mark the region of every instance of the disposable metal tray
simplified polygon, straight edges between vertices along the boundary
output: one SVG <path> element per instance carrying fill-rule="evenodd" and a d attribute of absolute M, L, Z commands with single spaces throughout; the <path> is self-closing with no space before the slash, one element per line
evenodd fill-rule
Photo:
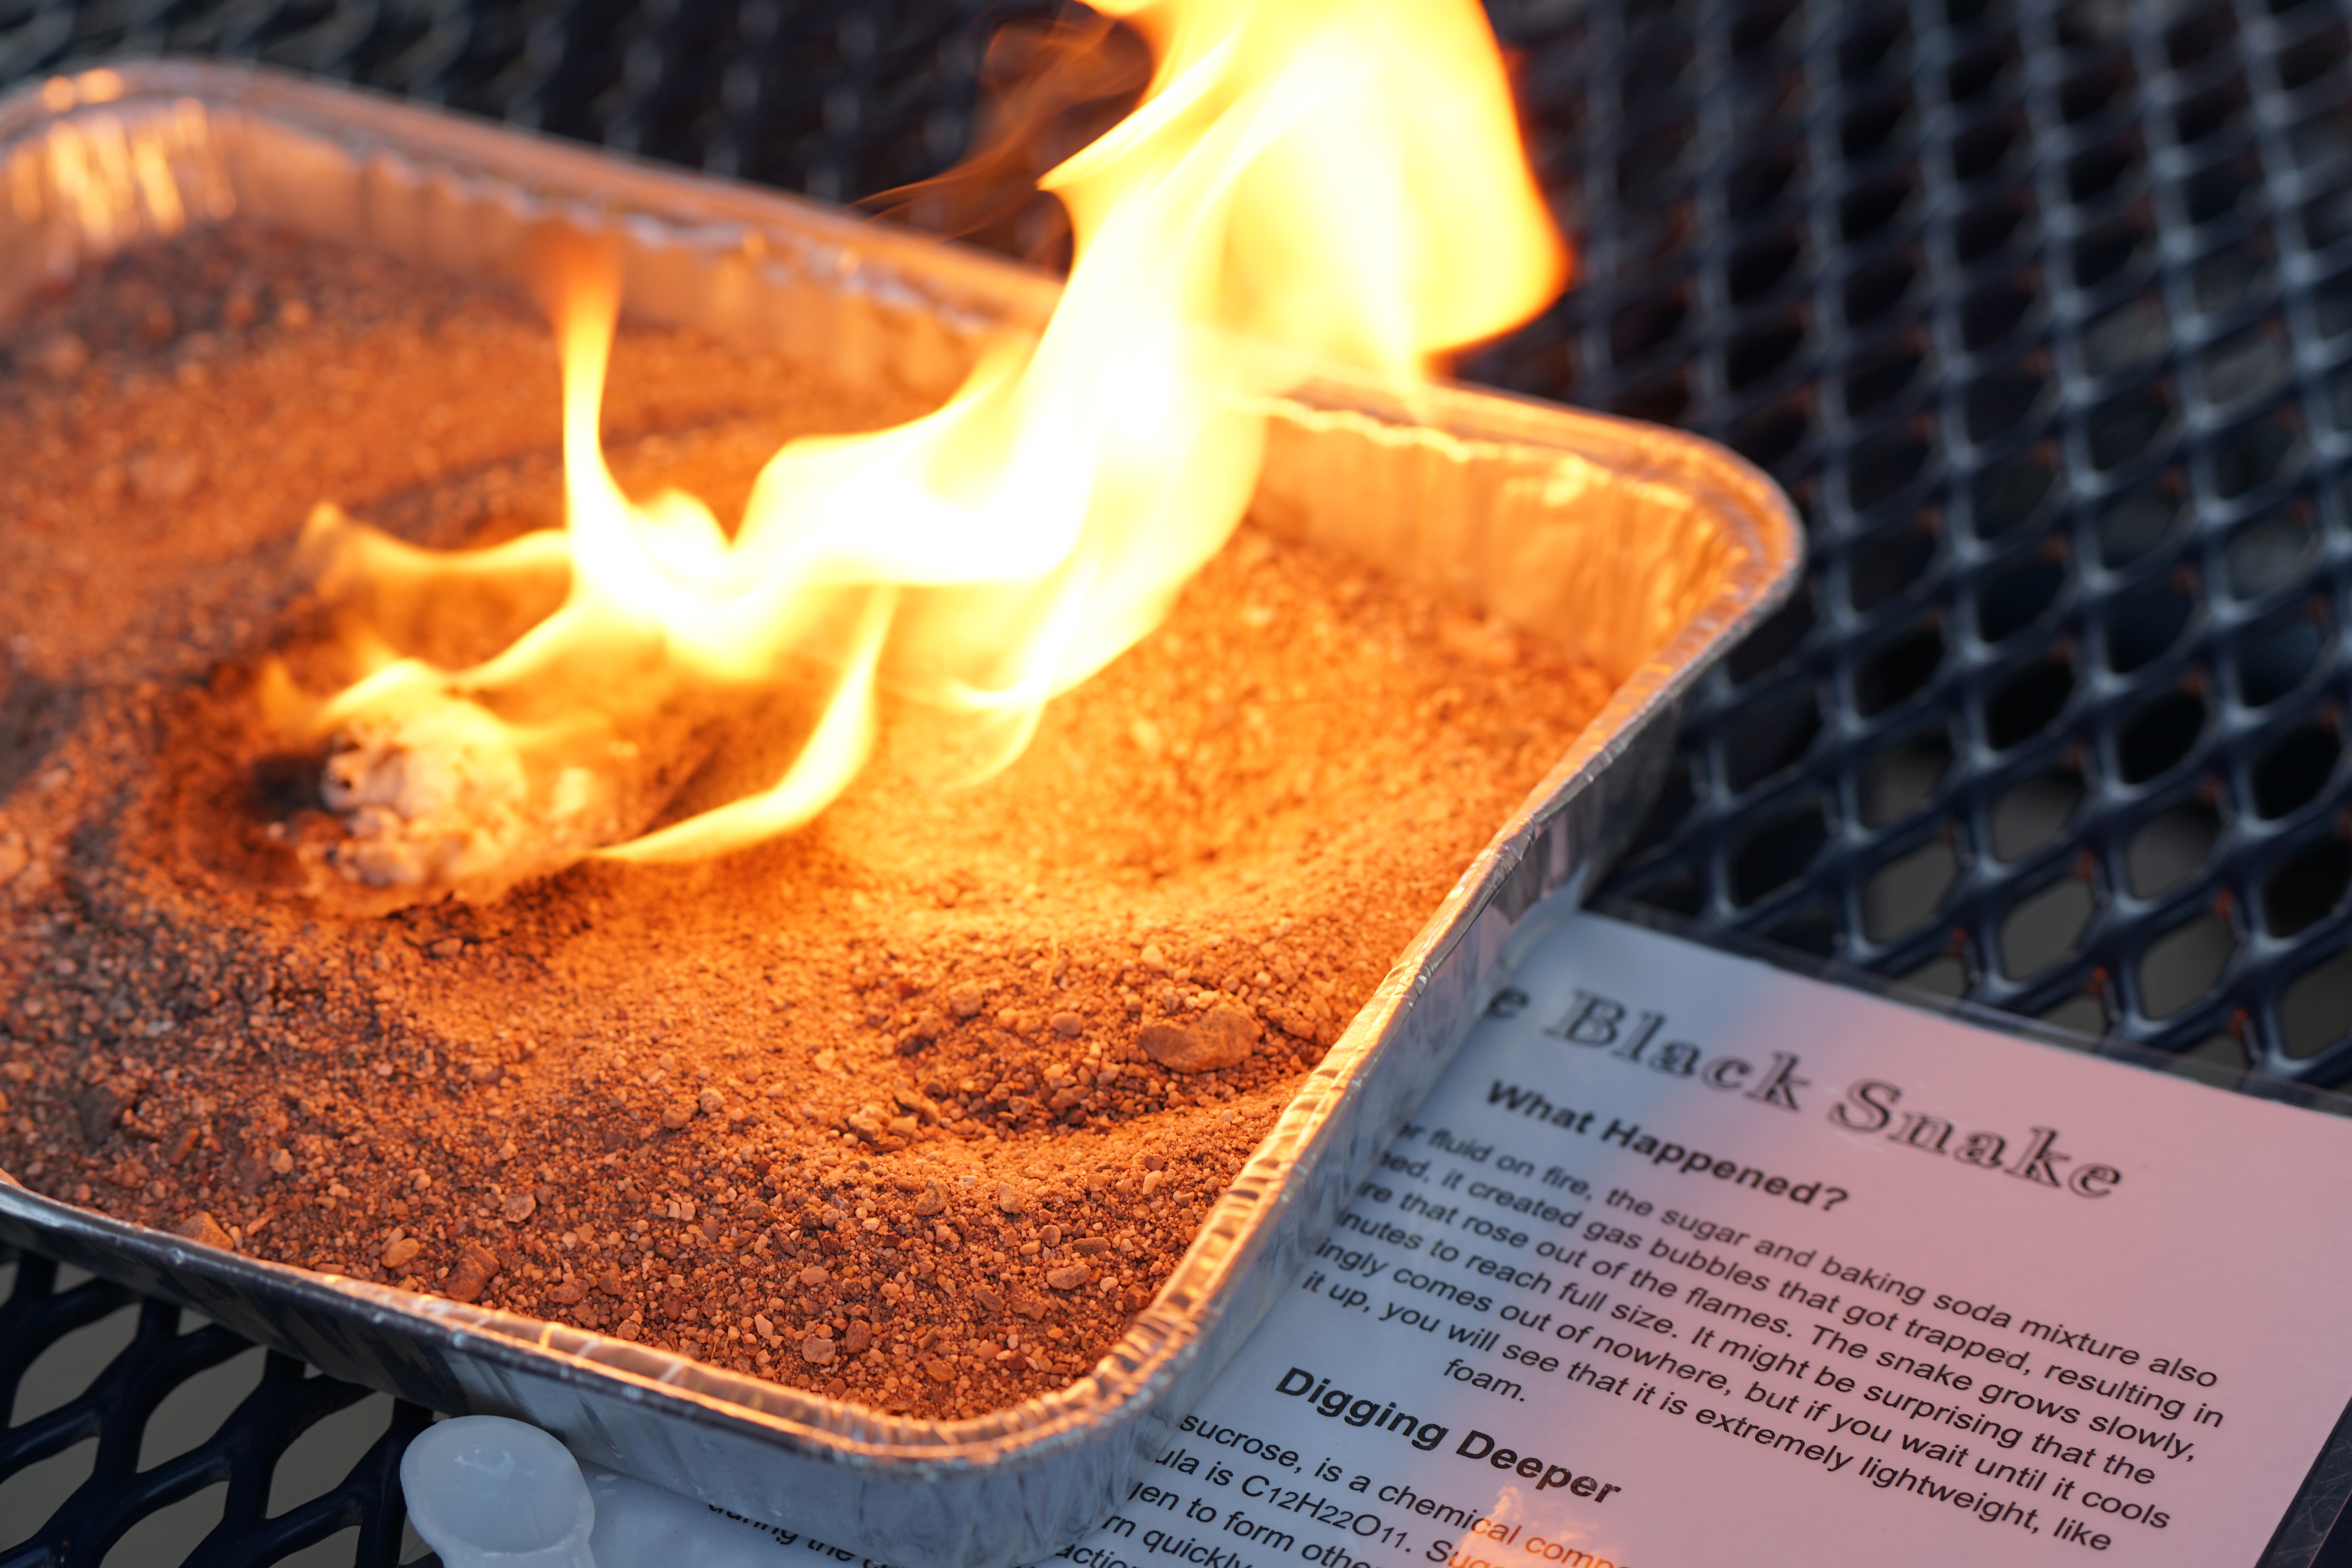
<path fill-rule="evenodd" d="M 1267 526 L 1327 543 L 1549 638 L 1618 683 L 1610 703 L 1469 866 L 1210 1214 L 1181 1265 L 1109 1354 L 1066 1390 L 967 1421 L 903 1419 L 719 1370 L 659 1349 L 374 1284 L 246 1258 L 0 1184 L 0 1241 L 28 1247 L 194 1310 L 334 1374 L 442 1410 L 514 1414 L 554 1430 L 584 1457 L 877 1559 L 939 1568 L 984 1568 L 1044 1557 L 1090 1529 L 1284 1289 L 1491 995 L 1498 963 L 1581 894 L 1641 819 L 1667 761 L 1677 706 L 1696 679 L 1790 590 L 1801 539 L 1786 500 L 1760 474 L 1708 443 L 1667 430 L 1450 387 L 1402 388 L 1334 371 L 1277 405 L 1255 512 Z M 233 215 L 439 271 L 518 279 L 532 228 L 551 218 L 610 234 L 623 251 L 632 315 L 777 346 L 849 384 L 882 383 L 943 396 L 992 335 L 1034 331 L 1055 297 L 1050 279 L 790 198 L 705 180 L 250 69 L 166 61 L 56 79 L 0 100 L 0 334 L 28 294 L 128 244 L 166 246 Z"/>

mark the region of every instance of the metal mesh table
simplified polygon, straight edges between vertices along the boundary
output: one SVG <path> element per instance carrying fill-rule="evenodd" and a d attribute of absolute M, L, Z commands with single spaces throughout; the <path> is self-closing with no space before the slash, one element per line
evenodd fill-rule
<path fill-rule="evenodd" d="M 68 1278 L 51 1259 L 0 1249 L 0 1403 L 8 1412 L 0 1444 L 0 1559 L 6 1568 L 109 1563 L 119 1568 L 185 1563 L 191 1568 L 239 1568 L 274 1563 L 324 1568 L 399 1562 L 404 1522 L 395 1474 L 407 1441 L 431 1421 L 431 1413 L 321 1375 L 202 1320 L 99 1279 Z"/>
<path fill-rule="evenodd" d="M 2347 458 L 2352 439 L 2352 153 L 2346 15 L 2326 4 L 1997 5 L 1958 2 L 1831 12 L 1790 5 L 1587 7 L 1542 25 L 1532 4 L 1504 22 L 1526 45 L 1541 157 L 1588 247 L 1586 286 L 1475 368 L 1500 384 L 1685 425 L 1727 441 L 1776 474 L 1806 513 L 1814 559 L 1804 594 L 1732 662 L 1690 717 L 1682 772 L 1614 885 L 1620 894 L 2026 1015 L 2327 1084 L 2352 1068 L 2340 702 Z"/>
<path fill-rule="evenodd" d="M 1675 778 L 1605 895 L 1675 912 L 1697 929 L 1768 940 L 2017 1013 L 2317 1084 L 2352 1077 L 2352 779 L 2342 739 L 2352 500 L 2352 19 L 2327 0 L 1927 0 L 1837 6 L 1793 0 L 1490 0 L 1516 61 L 1538 168 L 1583 252 L 1580 287 L 1541 319 L 1466 365 L 1472 379 L 1697 429 L 1772 471 L 1806 515 L 1813 562 L 1804 590 L 1694 701 Z M 866 195 L 942 169 L 966 142 L 983 50 L 998 26 L 1053 9 L 990 0 L 569 0 L 478 8 L 452 0 L 0 0 L 0 83 L 116 57 L 176 50 L 258 59 L 834 200 Z M 134 1464 L 148 1411 L 237 1351 L 216 1329 L 182 1334 L 151 1307 L 95 1388 L 37 1416 L 19 1394 L 0 1443 L 0 1521 L 33 1460 L 97 1436 L 95 1466 L 51 1521 L 0 1563 L 98 1563 L 123 1529 L 218 1493 L 201 1562 L 265 1563 L 298 1547 L 373 1565 L 398 1558 L 390 1458 L 424 1414 L 380 1406 L 344 1479 L 272 1524 L 255 1490 L 299 1425 L 359 1395 L 271 1363 L 223 1434 L 154 1469 Z M 102 1283 L 54 1295 L 47 1264 L 22 1259 L 0 1321 L 0 1373 L 14 1381 L 48 1341 L 131 1304 Z"/>

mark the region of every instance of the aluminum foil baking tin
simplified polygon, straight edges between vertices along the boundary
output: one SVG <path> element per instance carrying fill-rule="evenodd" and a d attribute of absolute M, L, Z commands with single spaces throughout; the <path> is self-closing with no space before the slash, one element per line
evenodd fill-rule
<path fill-rule="evenodd" d="M 1402 388 L 1335 373 L 1277 405 L 1255 515 L 1549 637 L 1618 682 L 1614 699 L 1470 865 L 1221 1198 L 1175 1273 L 1093 1373 L 1056 1394 L 969 1421 L 906 1420 L 728 1373 L 642 1344 L 224 1252 L 0 1185 L 0 1236 L 194 1310 L 333 1373 L 445 1411 L 515 1415 L 557 1432 L 582 1457 L 878 1560 L 931 1568 L 991 1568 L 1045 1557 L 1094 1527 L 1295 1275 L 1549 912 L 1570 908 L 1637 825 L 1664 776 L 1678 701 L 1695 680 L 1793 587 L 1801 545 L 1788 503 L 1763 476 L 1716 447 L 1677 432 L 1455 388 Z M 851 385 L 886 383 L 943 397 L 992 335 L 1034 331 L 1055 298 L 1054 282 L 984 256 L 866 224 L 800 200 L 643 165 L 445 115 L 240 68 L 163 61 L 52 79 L 0 99 L 0 332 L 28 295 L 128 245 L 168 246 L 232 215 L 460 276 L 517 277 L 533 228 L 557 219 L 618 240 L 633 316 L 777 345 Z"/>

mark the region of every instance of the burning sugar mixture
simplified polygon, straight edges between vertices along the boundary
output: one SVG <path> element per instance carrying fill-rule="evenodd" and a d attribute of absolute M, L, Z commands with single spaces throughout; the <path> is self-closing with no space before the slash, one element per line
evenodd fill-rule
<path fill-rule="evenodd" d="M 256 715 L 264 661 L 330 658 L 293 540 L 321 499 L 405 541 L 448 549 L 560 522 L 555 354 L 541 321 L 516 301 L 235 226 L 160 254 L 123 256 L 32 310 L 6 341 L 0 390 L 0 515 L 12 561 L 0 604 L 0 1166 L 41 1193 L 257 1257 L 572 1323 L 879 1408 L 950 1418 L 1002 1407 L 1083 1375 L 1149 1300 L 1278 1111 L 1481 846 L 1606 699 L 1599 677 L 1426 595 L 1244 525 L 1153 635 L 1046 710 L 1034 745 L 979 785 L 941 784 L 920 723 L 891 724 L 867 770 L 808 828 L 695 868 L 586 863 L 479 905 L 439 900 L 383 914 L 340 897 L 302 847 L 320 829 L 319 756 L 284 753 Z M 910 395 L 849 395 L 775 357 L 673 332 L 624 329 L 604 416 L 617 477 L 634 494 L 675 482 L 726 506 L 787 434 L 877 426 L 919 411 Z"/>

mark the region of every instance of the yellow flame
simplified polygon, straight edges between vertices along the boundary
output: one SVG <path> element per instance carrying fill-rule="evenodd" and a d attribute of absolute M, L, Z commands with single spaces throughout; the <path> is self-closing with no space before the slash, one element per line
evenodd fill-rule
<path fill-rule="evenodd" d="M 869 752 L 883 692 L 967 715 L 982 734 L 981 772 L 1008 763 L 1028 741 L 1044 703 L 1099 668 L 1159 624 L 1182 584 L 1224 543 L 1252 497 L 1263 449 L 1262 402 L 1314 355 L 1419 376 L 1438 353 L 1499 332 L 1541 307 L 1565 279 L 1566 257 L 1527 168 L 1493 36 L 1473 0 L 1098 0 L 1154 45 L 1156 73 L 1137 111 L 1041 181 L 1070 211 L 1076 259 L 1057 309 L 1037 341 L 992 353 L 940 411 L 893 430 L 791 442 L 764 467 L 732 537 L 698 500 L 672 491 L 635 504 L 615 484 L 599 446 L 598 416 L 620 299 L 611 268 L 572 267 L 559 300 L 569 584 L 562 606 L 484 665 L 455 673 L 394 659 L 324 706 L 315 721 L 343 735 L 329 803 L 376 814 L 353 831 L 405 846 L 354 873 L 364 880 L 492 886 L 586 853 L 650 862 L 719 854 L 808 822 L 849 784 Z M 642 757 L 640 732 L 686 690 L 742 692 L 807 676 L 829 669 L 830 693 L 782 773 L 763 791 L 639 837 L 646 811 L 609 781 Z M 331 516 L 319 530 L 346 578 L 431 577 L 435 565 Z M 499 562 L 447 563 L 448 571 L 545 570 L 548 543 L 518 541 Z M 469 841 L 467 813 L 510 825 Z M 458 783 L 428 751 L 457 745 Z"/>

